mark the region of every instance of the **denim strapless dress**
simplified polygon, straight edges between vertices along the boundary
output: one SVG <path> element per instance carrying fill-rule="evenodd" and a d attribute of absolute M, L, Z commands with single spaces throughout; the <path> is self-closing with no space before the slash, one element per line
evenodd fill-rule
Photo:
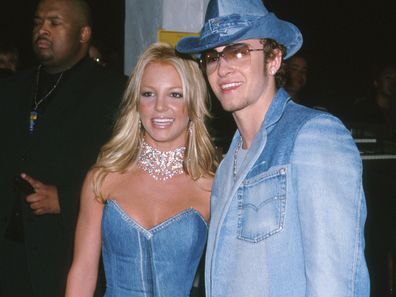
<path fill-rule="evenodd" d="M 103 260 L 106 277 L 106 290 L 105 297 L 187 297 L 190 293 L 197 268 L 206 243 L 208 226 L 203 217 L 193 208 L 186 209 L 156 226 L 148 230 L 141 226 L 120 207 L 115 200 L 107 200 L 104 209 L 102 221 L 102 250 Z"/>

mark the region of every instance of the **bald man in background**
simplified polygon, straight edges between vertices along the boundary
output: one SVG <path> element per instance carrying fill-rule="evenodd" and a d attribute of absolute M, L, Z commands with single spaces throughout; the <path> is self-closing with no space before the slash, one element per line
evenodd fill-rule
<path fill-rule="evenodd" d="M 33 49 L 39 63 L 36 67 L 19 73 L 0 82 L 0 98 L 3 105 L 2 110 L 6 111 L 0 119 L 0 129 L 3 139 L 0 149 L 0 199 L 1 203 L 0 214 L 0 297 L 55 297 L 64 295 L 65 284 L 72 257 L 74 232 L 79 205 L 79 197 L 81 185 L 86 172 L 95 160 L 100 147 L 109 137 L 115 112 L 119 104 L 125 81 L 123 77 L 110 72 L 87 57 L 91 35 L 91 16 L 89 6 L 82 0 L 41 0 L 38 5 L 35 15 L 32 41 Z"/>

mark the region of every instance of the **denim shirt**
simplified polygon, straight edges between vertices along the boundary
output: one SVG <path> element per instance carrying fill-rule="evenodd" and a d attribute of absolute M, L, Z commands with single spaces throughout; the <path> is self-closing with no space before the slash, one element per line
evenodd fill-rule
<path fill-rule="evenodd" d="M 281 88 L 274 97 L 265 119 L 236 175 L 233 177 L 234 153 L 241 139 L 239 132 L 235 134 L 229 150 L 217 171 L 212 192 L 212 211 L 207 248 L 205 277 L 207 297 L 330 297 L 369 296 L 369 279 L 364 254 L 364 225 L 366 217 L 366 207 L 362 183 L 362 165 L 359 153 L 350 134 L 338 119 L 327 113 L 310 109 L 294 103 Z"/>

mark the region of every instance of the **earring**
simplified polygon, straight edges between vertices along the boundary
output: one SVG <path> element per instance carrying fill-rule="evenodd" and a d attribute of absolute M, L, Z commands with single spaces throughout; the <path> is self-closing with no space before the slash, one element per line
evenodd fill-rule
<path fill-rule="evenodd" d="M 188 131 L 191 137 L 193 130 L 192 132 L 193 128 L 192 127 L 193 125 L 192 121 L 190 121 L 188 129 Z"/>
<path fill-rule="evenodd" d="M 138 121 L 138 129 L 140 132 L 142 124 L 140 118 Z"/>

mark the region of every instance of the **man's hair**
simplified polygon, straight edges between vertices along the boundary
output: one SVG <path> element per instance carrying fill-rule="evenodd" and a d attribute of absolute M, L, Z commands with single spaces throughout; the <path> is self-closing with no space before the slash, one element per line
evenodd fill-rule
<path fill-rule="evenodd" d="M 91 8 L 87 1 L 83 0 L 72 0 L 72 3 L 78 7 L 85 21 L 86 21 L 86 25 L 87 25 L 90 27 L 94 26 L 93 25 L 93 20 Z"/>
<path fill-rule="evenodd" d="M 286 81 L 286 64 L 284 60 L 284 58 L 287 52 L 286 47 L 280 44 L 274 40 L 272 39 L 262 39 L 261 41 L 263 45 L 265 61 L 265 65 L 266 64 L 273 59 L 274 59 L 275 55 L 275 51 L 280 51 L 282 55 L 282 60 L 281 65 L 275 76 L 276 87 L 279 88 L 284 86 Z"/>
<path fill-rule="evenodd" d="M 92 11 L 90 6 L 86 0 L 61 0 L 71 5 L 81 14 L 83 23 L 82 25 L 91 27 L 93 26 L 93 22 Z M 40 3 L 45 1 L 47 0 L 40 0 L 38 4 L 39 7 Z"/>

